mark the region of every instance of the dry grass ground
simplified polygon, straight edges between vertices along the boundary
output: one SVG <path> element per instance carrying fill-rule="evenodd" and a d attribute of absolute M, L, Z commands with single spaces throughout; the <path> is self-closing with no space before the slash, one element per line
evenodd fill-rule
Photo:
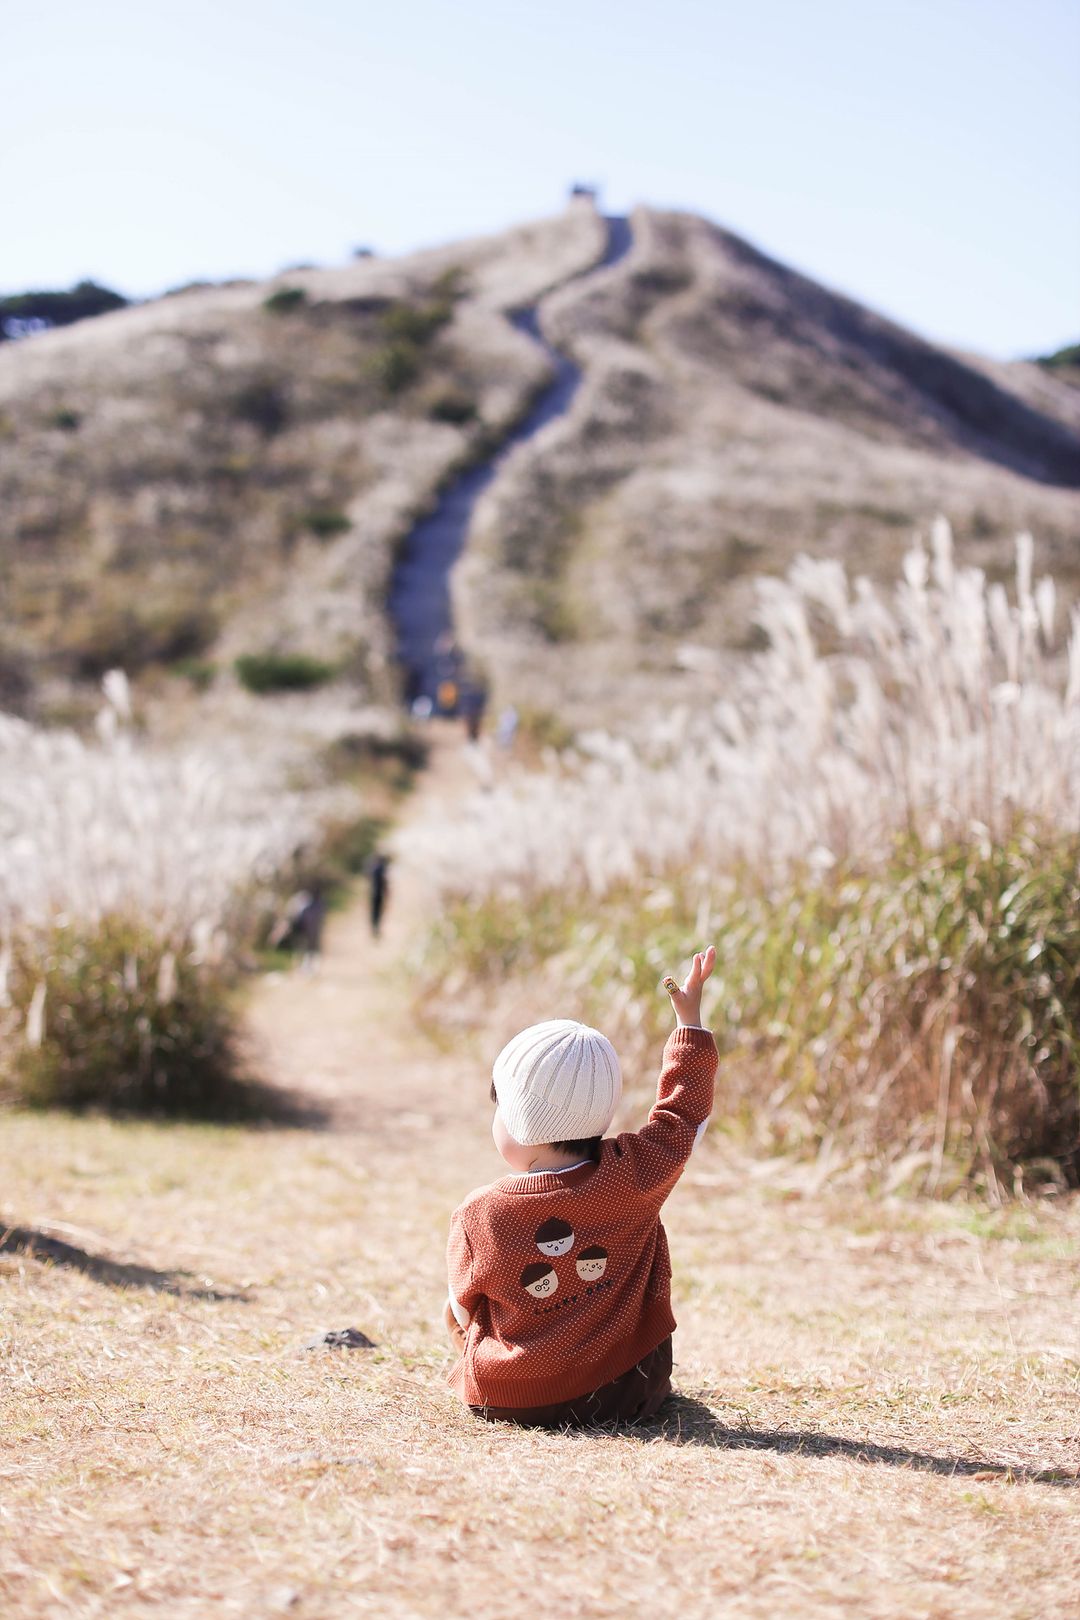
<path fill-rule="evenodd" d="M 662 1422 L 637 1434 L 531 1434 L 479 1423 L 454 1405 L 443 1385 L 450 1358 L 439 1323 L 446 1216 L 463 1192 L 499 1169 L 488 1137 L 483 1064 L 424 1039 L 412 1020 L 402 953 L 426 905 L 418 874 L 397 870 L 387 938 L 373 946 L 361 905 L 333 919 L 322 971 L 260 982 L 252 1006 L 253 1037 L 281 1082 L 301 1089 L 329 1115 L 322 1127 L 226 1129 L 13 1114 L 4 1117 L 3 1218 L 52 1232 L 69 1247 L 50 1262 L 13 1237 L 0 1255 L 0 1609 L 13 1619 L 133 1615 L 469 1615 L 500 1620 L 523 1609 L 571 1615 L 965 1617 L 1075 1614 L 1080 1577 L 1080 1202 L 1074 1199 L 991 1212 L 977 1206 L 870 1201 L 811 1172 L 738 1161 L 716 1140 L 699 1154 L 667 1209 L 677 1278 L 677 1399 Z M 439 745 L 414 813 L 441 799 L 451 814 L 465 768 L 454 739 Z M 313 1334 L 351 1324 L 369 1334 L 374 1350 L 302 1350 Z"/>

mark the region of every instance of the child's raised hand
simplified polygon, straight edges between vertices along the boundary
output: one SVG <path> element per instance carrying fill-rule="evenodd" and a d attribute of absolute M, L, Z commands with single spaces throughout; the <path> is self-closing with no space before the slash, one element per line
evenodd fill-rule
<path fill-rule="evenodd" d="M 715 947 L 709 946 L 704 951 L 695 953 L 689 973 L 681 988 L 672 976 L 665 977 L 662 984 L 670 997 L 678 1026 L 701 1025 L 701 999 L 703 986 L 714 970 L 716 958 Z"/>

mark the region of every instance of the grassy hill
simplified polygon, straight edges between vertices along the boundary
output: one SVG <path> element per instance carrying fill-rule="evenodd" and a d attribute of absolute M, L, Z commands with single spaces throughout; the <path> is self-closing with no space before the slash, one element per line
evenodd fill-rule
<path fill-rule="evenodd" d="M 604 225 L 586 201 L 547 221 L 397 261 L 361 260 L 338 269 L 291 272 L 269 282 L 193 289 L 0 348 L 0 569 L 6 605 L 0 631 L 0 703 L 58 713 L 80 682 L 119 662 L 130 671 L 171 664 L 198 676 L 241 657 L 301 655 L 349 675 L 371 697 L 390 695 L 385 598 L 395 547 L 456 466 L 486 454 L 521 414 L 547 375 L 542 355 L 503 315 L 540 297 L 543 331 L 581 364 L 585 379 L 569 414 L 512 453 L 481 504 L 455 588 L 465 641 L 489 663 L 501 692 L 575 720 L 679 693 L 700 661 L 753 644 L 753 577 L 783 571 L 797 551 L 843 556 L 853 571 L 891 574 L 914 529 L 942 510 L 951 518 L 962 553 L 998 578 L 1010 570 L 1015 531 L 1031 527 L 1044 565 L 1068 591 L 1080 575 L 1080 394 L 1062 373 L 1035 363 L 999 364 L 942 350 L 764 256 L 737 237 L 695 216 L 638 209 L 630 255 L 588 282 L 573 279 L 603 252 Z"/>
<path fill-rule="evenodd" d="M 592 263 L 603 249 L 604 229 L 592 209 L 578 204 L 555 219 L 395 262 L 363 259 L 340 269 L 295 272 L 270 282 L 197 289 L 3 346 L 0 357 L 0 567 L 5 605 L 0 635 L 0 703 L 25 705 L 59 679 L 92 678 L 116 662 L 135 672 L 151 664 L 303 652 L 341 666 L 371 691 L 383 689 L 388 637 L 382 609 L 395 544 L 455 464 L 479 454 L 519 416 L 547 375 L 544 359 L 501 315 Z"/>
<path fill-rule="evenodd" d="M 571 719 L 588 719 L 621 697 L 627 709 L 684 689 L 678 666 L 695 664 L 699 647 L 740 648 L 752 641 L 753 576 L 784 571 L 796 552 L 843 556 L 854 571 L 891 575 L 914 530 L 941 510 L 951 518 L 962 554 L 996 578 L 1011 572 L 1014 535 L 1029 526 L 1038 538 L 1038 559 L 1067 589 L 1080 579 L 1080 395 L 1036 364 L 998 364 L 942 350 L 769 259 L 735 236 L 693 216 L 641 209 L 633 217 L 635 246 L 626 259 L 589 283 L 552 291 L 540 311 L 545 332 L 579 358 L 587 377 L 569 416 L 513 455 L 484 501 L 458 582 L 459 610 L 469 638 L 483 645 L 508 691 L 539 694 Z"/>

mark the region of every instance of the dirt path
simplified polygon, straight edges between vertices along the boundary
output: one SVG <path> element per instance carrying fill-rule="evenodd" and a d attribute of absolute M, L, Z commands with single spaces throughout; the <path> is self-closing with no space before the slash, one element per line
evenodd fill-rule
<path fill-rule="evenodd" d="M 449 577 L 464 547 L 479 497 L 497 476 L 508 455 L 568 411 L 583 376 L 579 365 L 545 339 L 540 323 L 541 301 L 506 314 L 510 324 L 545 352 L 552 376 L 522 418 L 485 461 L 469 466 L 444 488 L 433 511 L 420 518 L 399 547 L 388 606 L 395 629 L 397 658 L 406 674 L 406 685 L 411 697 L 426 695 L 434 700 L 443 678 L 459 678 L 462 670 L 449 663 L 439 644 L 453 632 Z M 629 219 L 609 216 L 605 221 L 608 242 L 598 263 L 558 284 L 562 287 L 585 282 L 616 264 L 632 249 L 633 235 Z"/>
<path fill-rule="evenodd" d="M 665 1211 L 675 1265 L 677 1399 L 664 1422 L 638 1434 L 553 1436 L 481 1424 L 455 1405 L 444 1388 L 450 1359 L 439 1321 L 447 1214 L 468 1188 L 499 1172 L 489 1134 L 484 1063 L 434 1045 L 412 1021 L 401 955 L 425 913 L 423 875 L 398 866 L 384 940 L 371 942 L 363 900 L 330 921 L 323 967 L 259 985 L 252 1026 L 277 1076 L 329 1105 L 333 1128 L 251 1130 L 16 1114 L 5 1117 L 5 1208 L 62 1233 L 71 1254 L 56 1264 L 0 1253 L 0 1612 L 14 1620 L 360 1615 L 504 1620 L 523 1609 L 581 1617 L 858 1616 L 860 1620 L 953 1620 L 1074 1614 L 1080 1582 L 1080 1203 L 1007 1209 L 873 1201 L 788 1166 L 746 1164 L 709 1138 Z M 452 811 L 470 777 L 457 735 L 443 732 L 407 816 Z M 301 1349 L 318 1331 L 358 1326 L 377 1347 L 353 1352 Z"/>
<path fill-rule="evenodd" d="M 444 1056 L 417 1031 L 411 1015 L 403 956 L 420 934 L 431 902 L 423 874 L 400 857 L 393 837 L 389 897 L 379 939 L 370 934 L 367 893 L 361 885 L 345 910 L 331 914 L 327 922 L 322 959 L 313 974 L 297 971 L 269 975 L 257 985 L 250 1005 L 249 1022 L 261 1053 L 261 1073 L 333 1107 L 340 1125 L 356 1122 L 356 1111 L 378 1107 L 391 1075 L 395 1109 L 419 1109 L 426 1118 L 462 1064 Z M 398 832 L 433 812 L 450 814 L 477 782 L 458 723 L 433 722 L 429 734 L 429 762 L 399 818 Z"/>

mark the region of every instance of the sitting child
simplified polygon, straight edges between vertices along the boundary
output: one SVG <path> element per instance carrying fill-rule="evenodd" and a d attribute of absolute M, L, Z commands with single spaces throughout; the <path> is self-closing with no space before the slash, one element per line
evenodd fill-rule
<path fill-rule="evenodd" d="M 643 1130 L 604 1140 L 621 1095 L 621 1074 L 612 1044 L 596 1030 L 566 1019 L 540 1023 L 515 1036 L 498 1056 L 493 1069 L 494 1142 L 514 1173 L 476 1191 L 453 1213 L 448 1248 L 449 1286 L 446 1323 L 461 1357 L 450 1375 L 451 1387 L 480 1416 L 546 1427 L 651 1417 L 670 1390 L 672 1318 L 668 1245 L 658 1213 L 682 1172 L 711 1111 L 717 1056 L 712 1034 L 700 1025 L 701 991 L 716 962 L 713 948 L 697 954 L 683 988 L 665 978 L 678 1024 L 666 1043 L 656 1102 Z"/>

